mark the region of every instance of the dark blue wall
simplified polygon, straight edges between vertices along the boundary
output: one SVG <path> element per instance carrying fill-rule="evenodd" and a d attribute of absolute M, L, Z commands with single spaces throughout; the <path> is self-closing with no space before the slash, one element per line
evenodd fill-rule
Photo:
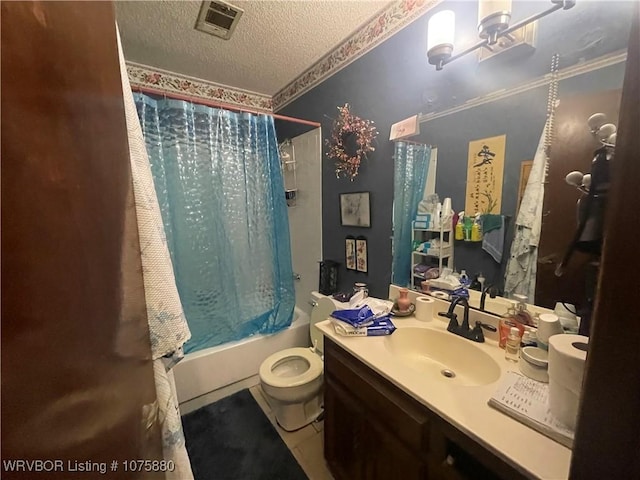
<path fill-rule="evenodd" d="M 354 114 L 375 121 L 379 132 L 376 149 L 363 164 L 356 180 L 336 179 L 333 162 L 323 156 L 323 258 L 344 262 L 344 238 L 348 235 L 365 235 L 369 242 L 369 273 L 365 274 L 340 269 L 340 289 L 347 290 L 357 281 L 369 282 L 372 295 L 386 297 L 391 275 L 391 248 L 393 184 L 393 144 L 387 140 L 391 124 L 414 114 L 442 111 L 488 92 L 511 87 L 548 73 L 552 54 L 561 53 L 560 68 L 626 48 L 633 2 L 579 2 L 572 10 L 557 12 L 539 21 L 537 48 L 532 54 L 508 64 L 478 64 L 476 54 L 471 54 L 452 63 L 439 72 L 426 62 L 426 25 L 431 12 L 416 21 L 368 53 L 282 109 L 278 113 L 321 122 L 325 139 L 330 136 L 332 120 L 337 114 L 337 106 L 349 103 Z M 503 200 L 505 205 L 513 204 L 518 180 L 513 181 L 512 171 L 525 159 L 530 158 L 535 150 L 544 121 L 546 89 L 511 98 L 506 104 L 498 102 L 457 114 L 425 123 L 421 139 L 439 147 L 439 161 L 436 190 L 441 197 L 451 196 L 457 209 L 462 208 L 458 192 L 463 192 L 465 171 L 443 160 L 451 155 L 460 156 L 446 145 L 457 145 L 465 161 L 468 141 L 507 132 L 507 163 L 514 157 L 505 177 Z M 339 193 L 371 191 L 372 227 L 367 230 L 340 226 Z M 451 9 L 456 12 L 456 50 L 476 42 L 477 2 L 450 1 L 442 4 L 436 10 Z M 607 90 L 621 87 L 618 71 L 587 80 L 588 88 Z M 513 22 L 546 7 L 547 2 L 522 2 L 514 1 Z M 281 139 L 289 136 L 284 125 L 278 132 Z M 479 108 L 491 113 L 491 121 Z M 512 145 L 523 146 L 511 151 Z"/>

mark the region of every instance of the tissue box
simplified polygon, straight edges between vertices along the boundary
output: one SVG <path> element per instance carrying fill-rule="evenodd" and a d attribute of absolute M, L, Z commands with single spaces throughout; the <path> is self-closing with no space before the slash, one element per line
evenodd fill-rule
<path fill-rule="evenodd" d="M 426 222 L 427 224 L 430 223 L 431 215 L 429 214 L 417 214 L 415 218 L 415 221 L 418 222 Z"/>
<path fill-rule="evenodd" d="M 421 221 L 415 221 L 414 224 L 414 228 L 419 229 L 428 229 L 429 227 L 429 222 Z"/>

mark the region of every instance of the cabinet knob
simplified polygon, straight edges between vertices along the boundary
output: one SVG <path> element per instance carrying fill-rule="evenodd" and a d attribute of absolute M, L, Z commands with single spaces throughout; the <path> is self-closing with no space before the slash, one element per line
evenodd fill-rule
<path fill-rule="evenodd" d="M 449 466 L 453 466 L 455 463 L 455 459 L 452 455 L 448 455 L 445 460 L 445 463 Z"/>

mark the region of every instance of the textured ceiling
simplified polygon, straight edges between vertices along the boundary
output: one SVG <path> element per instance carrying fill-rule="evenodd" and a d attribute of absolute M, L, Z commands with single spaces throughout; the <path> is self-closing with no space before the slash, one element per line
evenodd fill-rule
<path fill-rule="evenodd" d="M 116 11 L 126 60 L 226 85 L 269 95 L 274 94 L 319 59 L 387 5 L 389 1 L 304 0 L 286 1 L 232 1 L 228 2 L 245 10 L 230 40 L 225 40 L 194 30 L 201 2 L 183 1 L 146 1 L 116 2 Z"/>

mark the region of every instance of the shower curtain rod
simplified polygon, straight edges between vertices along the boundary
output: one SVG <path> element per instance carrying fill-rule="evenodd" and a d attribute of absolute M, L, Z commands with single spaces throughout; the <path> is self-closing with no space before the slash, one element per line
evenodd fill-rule
<path fill-rule="evenodd" d="M 244 108 L 233 105 L 220 102 L 216 102 L 196 97 L 174 93 L 168 93 L 162 90 L 145 87 L 136 85 L 132 85 L 131 90 L 161 96 L 168 98 L 186 101 L 196 104 L 217 108 L 221 108 L 234 111 L 270 116 L 276 119 L 317 127 L 321 126 L 320 122 L 316 122 L 282 115 Z"/>

